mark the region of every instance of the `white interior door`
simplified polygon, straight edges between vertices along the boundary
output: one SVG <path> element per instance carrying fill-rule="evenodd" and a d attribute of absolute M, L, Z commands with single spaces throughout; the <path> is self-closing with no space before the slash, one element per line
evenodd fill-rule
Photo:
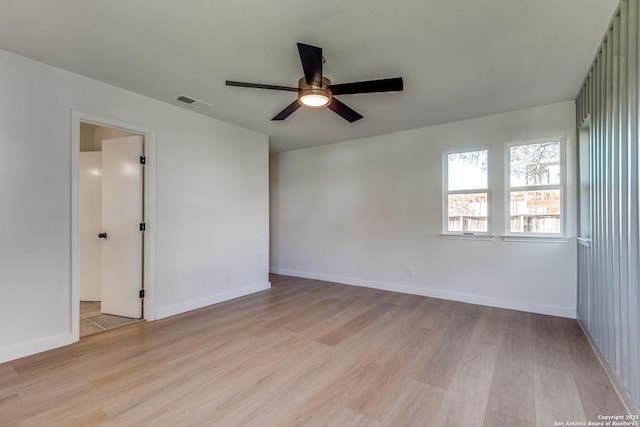
<path fill-rule="evenodd" d="M 85 301 L 101 301 L 101 242 L 97 234 L 101 232 L 102 221 L 101 204 L 101 152 L 97 151 L 79 153 L 79 222 L 80 242 L 79 261 L 80 273 L 80 300 Z"/>
<path fill-rule="evenodd" d="M 101 309 L 103 313 L 135 318 L 142 317 L 142 309 L 139 291 L 142 286 L 142 260 L 143 246 L 142 233 L 139 228 L 141 222 L 143 222 L 142 167 L 139 161 L 143 151 L 142 135 L 122 138 L 102 140 L 102 232 L 107 234 L 102 239 L 102 260 Z"/>

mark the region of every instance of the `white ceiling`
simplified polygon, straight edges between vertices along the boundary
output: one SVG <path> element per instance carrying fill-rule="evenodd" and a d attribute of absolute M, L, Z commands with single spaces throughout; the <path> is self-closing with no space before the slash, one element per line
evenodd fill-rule
<path fill-rule="evenodd" d="M 271 151 L 280 151 L 337 142 L 464 119 L 575 98 L 619 0 L 404 0 L 400 1 L 378 0 L 192 0 L 170 1 L 146 0 L 1 0 L 0 5 L 0 45 L 3 49 L 167 102 L 182 93 L 214 105 L 204 114 L 270 135 Z M 351 125 L 328 109 L 314 110 L 300 109 L 283 122 L 271 122 L 271 118 L 296 98 L 294 93 L 224 86 L 226 79 L 296 87 L 302 72 L 295 42 L 302 42 L 322 47 L 326 62 L 323 73 L 337 83 L 400 76 L 404 77 L 405 92 L 377 94 L 345 95 L 338 98 L 365 117 Z"/>

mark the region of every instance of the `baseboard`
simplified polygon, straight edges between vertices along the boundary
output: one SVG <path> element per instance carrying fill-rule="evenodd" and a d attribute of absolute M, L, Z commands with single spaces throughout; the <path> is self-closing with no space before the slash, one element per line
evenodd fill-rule
<path fill-rule="evenodd" d="M 272 288 L 270 281 L 241 288 L 223 292 L 183 303 L 157 309 L 156 312 L 156 320 L 179 314 L 196 309 L 233 299 Z"/>
<path fill-rule="evenodd" d="M 378 289 L 442 299 L 481 305 L 515 310 L 575 319 L 576 317 L 576 312 L 575 308 L 540 304 L 463 293 L 447 291 L 436 289 L 362 279 L 347 277 L 314 273 L 278 268 L 270 268 L 270 273 L 334 282 L 344 284 Z"/>
<path fill-rule="evenodd" d="M 578 318 L 578 323 L 590 344 L 600 363 L 604 369 L 612 385 L 629 413 L 633 415 L 640 415 L 640 408 L 635 406 L 631 397 L 618 377 L 610 366 L 604 354 L 598 346 L 596 341 L 589 331 L 584 322 L 579 316 Z"/>
<path fill-rule="evenodd" d="M 2 363 L 53 349 L 71 344 L 78 340 L 70 333 L 62 333 L 54 336 L 17 345 L 5 348 L 0 348 L 0 363 Z"/>

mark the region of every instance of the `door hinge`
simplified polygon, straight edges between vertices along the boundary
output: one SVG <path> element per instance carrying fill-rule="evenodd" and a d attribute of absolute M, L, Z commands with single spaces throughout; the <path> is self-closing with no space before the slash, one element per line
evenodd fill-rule
<path fill-rule="evenodd" d="M 140 226 L 139 227 L 140 231 L 146 231 L 146 223 L 140 223 Z"/>
<path fill-rule="evenodd" d="M 140 163 L 141 165 L 145 165 L 146 163 L 146 156 L 140 156 Z"/>
<path fill-rule="evenodd" d="M 143 289 L 139 290 L 139 298 L 141 298 L 141 299 L 145 297 L 145 291 L 146 290 Z"/>

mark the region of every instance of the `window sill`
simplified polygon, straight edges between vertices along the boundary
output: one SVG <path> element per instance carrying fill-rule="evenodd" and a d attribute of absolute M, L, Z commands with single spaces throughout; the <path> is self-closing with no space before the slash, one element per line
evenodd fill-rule
<path fill-rule="evenodd" d="M 495 235 L 487 234 L 478 234 L 480 233 L 475 234 L 471 233 L 469 234 L 447 233 L 441 233 L 440 235 L 442 239 L 455 240 L 469 240 L 486 241 L 490 241 L 495 239 Z"/>
<path fill-rule="evenodd" d="M 516 242 L 539 243 L 547 243 L 566 244 L 573 239 L 572 238 L 561 236 L 551 236 L 519 235 L 501 235 L 503 241 L 508 242 Z"/>

